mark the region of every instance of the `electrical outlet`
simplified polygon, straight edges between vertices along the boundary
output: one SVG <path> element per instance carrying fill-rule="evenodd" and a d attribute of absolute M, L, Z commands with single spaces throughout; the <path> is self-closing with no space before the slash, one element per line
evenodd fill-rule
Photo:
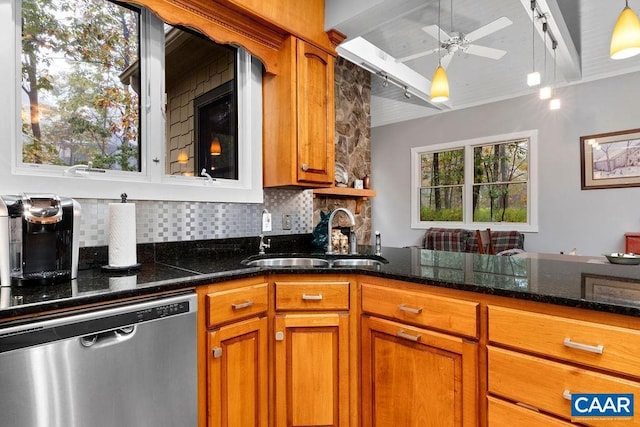
<path fill-rule="evenodd" d="M 263 213 L 262 218 L 262 230 L 263 232 L 272 231 L 272 222 L 271 213 Z"/>
<path fill-rule="evenodd" d="M 290 214 L 283 214 L 282 221 L 282 229 L 285 230 L 291 230 L 292 228 L 292 215 Z"/>

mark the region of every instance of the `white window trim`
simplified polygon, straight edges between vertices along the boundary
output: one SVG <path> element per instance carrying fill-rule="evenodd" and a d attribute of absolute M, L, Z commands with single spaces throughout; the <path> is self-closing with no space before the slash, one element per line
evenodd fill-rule
<path fill-rule="evenodd" d="M 165 158 L 164 85 L 152 82 L 164 82 L 164 78 L 158 74 L 150 75 L 148 84 L 141 88 L 141 129 L 142 133 L 141 152 L 141 172 L 109 171 L 103 174 L 85 174 L 77 176 L 69 176 L 59 167 L 39 165 L 21 165 L 16 140 L 21 137 L 21 121 L 20 117 L 21 99 L 20 85 L 16 77 L 20 75 L 20 12 L 15 0 L 0 0 L 0 53 L 2 57 L 15 59 L 0 64 L 0 99 L 5 100 L 0 106 L 0 194 L 39 193 L 54 193 L 64 196 L 79 198 L 119 199 L 121 193 L 126 192 L 132 200 L 203 201 L 218 202 L 263 203 L 262 176 L 262 65 L 242 49 L 238 47 L 238 105 L 239 175 L 238 180 L 217 179 L 214 183 L 205 178 L 173 177 L 164 173 Z M 141 18 L 156 22 L 150 26 L 150 45 L 141 49 L 147 61 L 142 61 L 147 71 L 151 61 L 159 61 L 162 66 L 165 52 L 161 52 L 164 35 L 160 21 L 152 14 L 144 11 Z M 155 114 L 147 114 L 151 108 L 157 109 Z"/>
<path fill-rule="evenodd" d="M 476 229 L 489 228 L 493 230 L 515 230 L 523 232 L 538 232 L 538 171 L 537 148 L 538 130 L 528 130 L 519 132 L 477 138 L 411 148 L 411 229 L 425 229 L 431 227 L 466 228 Z M 529 166 L 527 217 L 528 223 L 484 222 L 472 222 L 473 213 L 471 187 L 473 180 L 473 147 L 498 142 L 525 138 L 529 139 Z M 466 221 L 455 222 L 443 221 L 420 221 L 419 215 L 420 197 L 420 154 L 426 152 L 451 150 L 455 148 L 465 148 L 465 162 L 464 166 L 465 182 L 463 189 L 464 211 L 463 215 Z"/>

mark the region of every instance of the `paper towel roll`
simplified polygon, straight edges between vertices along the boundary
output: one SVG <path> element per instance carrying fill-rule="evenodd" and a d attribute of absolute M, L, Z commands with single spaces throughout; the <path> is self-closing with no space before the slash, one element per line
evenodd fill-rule
<path fill-rule="evenodd" d="M 128 267 L 137 264 L 136 247 L 136 225 L 135 204 L 131 203 L 109 203 L 109 232 L 108 255 L 110 267 Z"/>

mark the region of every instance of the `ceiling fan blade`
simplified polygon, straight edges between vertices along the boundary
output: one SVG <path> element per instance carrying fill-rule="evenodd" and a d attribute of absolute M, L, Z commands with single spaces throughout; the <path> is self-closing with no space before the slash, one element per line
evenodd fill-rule
<path fill-rule="evenodd" d="M 433 48 L 435 49 L 432 49 L 407 56 L 396 59 L 397 62 L 406 62 L 425 56 L 438 52 L 441 49 L 437 48 Z"/>
<path fill-rule="evenodd" d="M 470 42 L 475 41 L 492 33 L 500 30 L 511 25 L 513 22 L 506 17 L 501 17 L 488 24 L 485 25 L 465 35 L 465 39 Z"/>
<path fill-rule="evenodd" d="M 454 53 L 452 52 L 448 52 L 441 58 L 440 62 L 441 66 L 446 70 L 447 70 L 450 63 L 454 55 Z"/>
<path fill-rule="evenodd" d="M 438 25 L 430 25 L 428 26 L 422 27 L 422 30 L 431 36 L 435 39 L 438 40 L 439 36 L 441 41 L 448 40 L 450 37 L 447 33 L 438 27 Z"/>
<path fill-rule="evenodd" d="M 471 44 L 466 47 L 465 51 L 466 53 L 485 57 L 497 60 L 502 58 L 506 53 L 506 51 L 489 47 Z"/>

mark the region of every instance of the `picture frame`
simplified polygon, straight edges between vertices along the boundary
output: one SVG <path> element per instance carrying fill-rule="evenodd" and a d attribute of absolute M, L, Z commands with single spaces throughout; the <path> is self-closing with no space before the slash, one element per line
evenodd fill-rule
<path fill-rule="evenodd" d="M 640 129 L 627 130 L 580 137 L 581 173 L 581 190 L 629 187 L 640 186 Z"/>

